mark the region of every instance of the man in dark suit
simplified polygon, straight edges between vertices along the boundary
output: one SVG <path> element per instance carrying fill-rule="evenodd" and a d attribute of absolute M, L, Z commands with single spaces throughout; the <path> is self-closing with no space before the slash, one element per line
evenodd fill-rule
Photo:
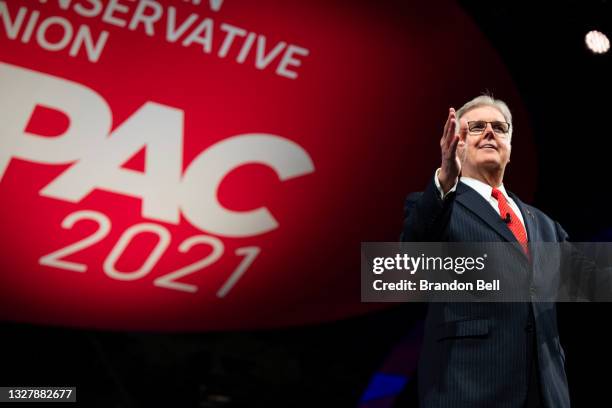
<path fill-rule="evenodd" d="M 426 320 L 423 346 L 419 367 L 419 399 L 422 407 L 517 407 L 565 408 L 570 406 L 563 350 L 559 341 L 555 303 L 534 302 L 507 303 L 430 303 Z M 512 132 L 512 117 L 506 103 L 486 95 L 473 99 L 456 112 L 451 107 L 440 143 L 442 160 L 441 165 L 424 192 L 409 195 L 406 204 L 406 215 L 402 235 L 402 241 L 493 242 L 518 242 L 525 252 L 519 263 L 529 278 L 529 291 L 535 296 L 543 282 L 538 282 L 537 254 L 529 254 L 528 242 L 565 242 L 568 236 L 560 225 L 537 209 L 522 202 L 514 195 L 505 190 L 503 183 L 504 172 L 510 160 Z"/>

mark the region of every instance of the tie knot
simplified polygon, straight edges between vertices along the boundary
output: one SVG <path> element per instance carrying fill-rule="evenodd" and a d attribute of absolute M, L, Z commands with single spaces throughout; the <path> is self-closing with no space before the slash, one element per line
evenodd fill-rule
<path fill-rule="evenodd" d="M 503 193 L 498 189 L 493 187 L 491 195 L 497 200 L 501 199 L 499 198 L 502 197 L 503 199 Z"/>

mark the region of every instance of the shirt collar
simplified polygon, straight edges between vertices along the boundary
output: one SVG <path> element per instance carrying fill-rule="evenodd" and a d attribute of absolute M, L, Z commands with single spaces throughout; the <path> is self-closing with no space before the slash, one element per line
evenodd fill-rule
<path fill-rule="evenodd" d="M 479 180 L 473 178 L 467 177 L 461 177 L 460 181 L 477 191 L 481 196 L 487 200 L 491 199 L 492 190 L 493 188 L 489 185 Z M 501 191 L 504 196 L 507 200 L 510 199 L 508 195 L 503 184 L 502 184 L 496 188 Z"/>

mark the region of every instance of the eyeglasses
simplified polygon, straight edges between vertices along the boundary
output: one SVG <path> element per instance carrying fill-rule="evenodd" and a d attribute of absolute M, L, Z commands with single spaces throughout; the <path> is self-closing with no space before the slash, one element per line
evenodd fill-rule
<path fill-rule="evenodd" d="M 487 127 L 487 124 L 491 124 L 494 133 L 500 136 L 507 136 L 509 132 L 510 128 L 510 124 L 506 122 L 498 121 L 494 121 L 490 122 L 486 121 L 467 121 L 468 126 L 468 130 L 471 134 L 476 135 L 480 135 L 484 133 Z"/>

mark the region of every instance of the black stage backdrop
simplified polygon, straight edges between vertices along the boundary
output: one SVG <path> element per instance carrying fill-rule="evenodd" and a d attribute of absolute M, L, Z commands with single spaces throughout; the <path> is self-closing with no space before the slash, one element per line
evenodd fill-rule
<path fill-rule="evenodd" d="M 0 385 L 76 385 L 79 390 L 79 405 L 99 407 L 190 406 L 196 407 L 309 406 L 356 407 L 372 376 L 424 308 L 417 305 L 400 305 L 388 310 L 328 324 L 279 330 L 201 334 L 154 334 L 90 331 L 6 323 L 0 324 L 1 354 Z M 460 2 L 499 52 L 512 75 L 528 111 L 537 145 L 538 172 L 536 194 L 532 203 L 560 222 L 576 241 L 605 240 L 612 223 L 610 184 L 610 165 L 612 146 L 611 55 L 595 56 L 584 47 L 584 34 L 593 27 L 612 34 L 612 5 L 606 1 L 571 1 L 551 4 L 549 8 L 511 2 L 481 2 L 464 0 Z M 609 382 L 606 374 L 612 364 L 612 348 L 607 334 L 612 308 L 610 304 L 562 304 L 559 308 L 561 340 L 567 355 L 567 368 L 572 402 L 575 407 L 592 406 L 590 401 L 599 401 L 601 406 L 609 404 Z M 409 381 L 394 406 L 416 406 L 415 381 Z M 474 55 L 473 64 L 487 64 Z"/>

